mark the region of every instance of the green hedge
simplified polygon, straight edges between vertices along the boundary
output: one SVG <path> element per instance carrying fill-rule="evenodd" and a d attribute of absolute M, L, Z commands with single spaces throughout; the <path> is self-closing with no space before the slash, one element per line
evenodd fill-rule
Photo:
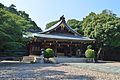
<path fill-rule="evenodd" d="M 92 45 L 88 45 L 87 48 L 87 49 L 91 49 L 92 47 Z"/>
<path fill-rule="evenodd" d="M 86 59 L 87 58 L 95 58 L 95 51 L 91 49 L 87 49 L 85 52 Z"/>
<path fill-rule="evenodd" d="M 47 58 L 49 58 L 54 57 L 54 53 L 53 49 L 49 48 L 48 47 L 45 51 L 44 57 Z"/>

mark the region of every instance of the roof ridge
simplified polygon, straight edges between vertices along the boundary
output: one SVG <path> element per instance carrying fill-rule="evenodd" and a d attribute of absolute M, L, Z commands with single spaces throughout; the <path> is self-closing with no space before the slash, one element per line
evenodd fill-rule
<path fill-rule="evenodd" d="M 72 29 L 74 28 L 72 28 L 66 23 L 64 15 L 62 15 L 56 24 L 55 24 L 49 28 L 42 32 L 39 32 L 42 34 L 53 31 L 54 29 L 58 28 L 58 26 L 62 23 L 64 23 L 65 27 L 71 31 L 75 36 L 77 35 L 81 36 L 81 34 L 80 34 L 76 31 Z"/>

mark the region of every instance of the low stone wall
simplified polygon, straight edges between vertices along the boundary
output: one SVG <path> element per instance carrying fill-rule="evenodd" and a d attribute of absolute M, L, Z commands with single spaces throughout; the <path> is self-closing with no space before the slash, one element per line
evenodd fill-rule
<path fill-rule="evenodd" d="M 22 62 L 26 62 L 31 63 L 31 62 L 44 63 L 88 63 L 92 62 L 93 64 L 94 60 L 93 58 L 76 58 L 70 57 L 72 58 L 64 57 L 59 57 L 49 58 L 49 59 L 35 56 L 24 56 Z"/>
<path fill-rule="evenodd" d="M 21 61 L 22 59 L 22 57 L 0 57 L 0 61 L 5 60 L 17 61 Z"/>
<path fill-rule="evenodd" d="M 56 62 L 61 63 L 83 63 L 90 62 L 94 62 L 94 59 L 93 58 L 87 59 L 89 58 L 58 58 L 60 57 L 56 58 Z"/>

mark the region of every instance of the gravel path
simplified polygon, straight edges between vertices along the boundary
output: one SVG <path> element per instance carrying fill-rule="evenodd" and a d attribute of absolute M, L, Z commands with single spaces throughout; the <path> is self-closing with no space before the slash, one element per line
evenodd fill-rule
<path fill-rule="evenodd" d="M 32 64 L 16 63 L 0 63 L 0 80 L 22 80 L 20 79 L 25 80 L 70 80 L 68 79 L 73 80 L 120 80 L 120 75 L 118 74 L 105 73 L 96 71 L 88 70 L 90 69 L 79 68 L 71 66 L 59 64 Z"/>
<path fill-rule="evenodd" d="M 98 71 L 107 73 L 118 74 L 120 75 L 120 63 L 66 63 L 64 64 L 68 65 L 80 68 L 88 69 L 96 71 Z"/>

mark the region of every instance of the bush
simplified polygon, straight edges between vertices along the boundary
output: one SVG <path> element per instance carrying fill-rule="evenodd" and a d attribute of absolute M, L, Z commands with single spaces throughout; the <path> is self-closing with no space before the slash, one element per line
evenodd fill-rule
<path fill-rule="evenodd" d="M 47 58 L 49 58 L 54 57 L 54 53 L 53 49 L 49 48 L 48 47 L 45 51 L 44 57 Z"/>
<path fill-rule="evenodd" d="M 87 49 L 85 52 L 86 59 L 87 58 L 95 58 L 95 51 L 91 49 Z"/>
<path fill-rule="evenodd" d="M 3 46 L 5 50 L 12 50 L 16 51 L 22 48 L 25 48 L 25 45 L 21 43 L 17 42 L 7 42 L 2 45 Z"/>
<path fill-rule="evenodd" d="M 92 47 L 92 45 L 88 45 L 87 48 L 87 49 L 91 49 Z"/>

